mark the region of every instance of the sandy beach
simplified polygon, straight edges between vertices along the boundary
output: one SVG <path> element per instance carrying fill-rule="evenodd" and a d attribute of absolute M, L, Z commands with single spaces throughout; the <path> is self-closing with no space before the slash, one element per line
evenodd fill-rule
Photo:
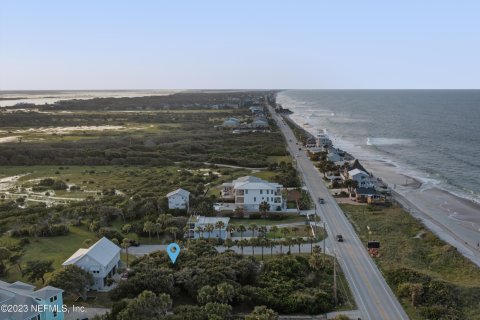
<path fill-rule="evenodd" d="M 415 217 L 421 220 L 425 226 L 446 242 L 455 247 L 466 257 L 480 267 L 480 224 L 480 205 L 468 199 L 463 198 L 441 189 L 430 183 L 424 183 L 419 179 L 408 175 L 393 164 L 382 160 L 367 159 L 357 158 L 366 169 L 376 177 L 381 178 L 391 189 L 396 200 Z M 295 121 L 295 117 L 289 117 L 300 126 L 312 134 L 316 135 L 317 129 Z M 354 150 L 346 150 L 356 156 Z"/>

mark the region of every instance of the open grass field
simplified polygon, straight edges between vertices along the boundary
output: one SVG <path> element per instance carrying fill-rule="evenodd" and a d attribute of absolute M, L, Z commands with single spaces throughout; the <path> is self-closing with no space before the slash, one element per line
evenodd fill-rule
<path fill-rule="evenodd" d="M 453 285 L 460 295 L 469 301 L 466 306 L 462 306 L 464 313 L 472 316 L 467 319 L 480 319 L 480 273 L 480 269 L 464 257 L 454 248 L 441 240 L 400 207 L 389 208 L 340 204 L 341 208 L 352 222 L 361 239 L 366 243 L 369 238 L 367 227 L 369 225 L 371 232 L 370 239 L 381 241 L 380 257 L 375 260 L 383 272 L 405 267 L 427 275 L 434 279 L 438 279 Z M 419 316 L 417 309 L 412 308 L 405 299 L 404 304 L 412 319 L 425 319 Z"/>

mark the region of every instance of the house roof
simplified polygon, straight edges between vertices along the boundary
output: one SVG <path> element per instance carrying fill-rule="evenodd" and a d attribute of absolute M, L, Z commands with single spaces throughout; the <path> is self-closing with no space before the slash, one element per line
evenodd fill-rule
<path fill-rule="evenodd" d="M 63 290 L 51 286 L 47 286 L 43 288 L 36 291 L 31 295 L 38 298 L 39 298 L 43 300 L 46 300 L 58 294 L 63 292 Z"/>
<path fill-rule="evenodd" d="M 367 175 L 368 175 L 365 171 L 358 169 L 354 169 L 349 171 L 348 172 L 349 176 L 354 176 L 358 174 Z"/>
<path fill-rule="evenodd" d="M 168 197 L 170 197 L 174 195 L 179 194 L 185 197 L 188 197 L 190 194 L 190 192 L 184 189 L 180 188 L 171 192 L 166 195 Z"/>
<path fill-rule="evenodd" d="M 355 159 L 353 163 L 350 166 L 350 170 L 357 169 L 358 169 L 367 173 L 368 175 L 368 172 L 360 163 L 358 159 Z"/>
<path fill-rule="evenodd" d="M 233 184 L 235 189 L 255 189 L 255 190 L 259 189 L 282 188 L 283 186 L 279 184 L 275 183 L 272 183 L 257 177 L 251 176 L 245 176 L 237 179 L 232 182 Z"/>
<path fill-rule="evenodd" d="M 74 264 L 84 257 L 88 256 L 96 261 L 105 267 L 109 264 L 114 257 L 119 253 L 121 249 L 115 244 L 111 241 L 105 237 L 104 237 L 87 249 L 80 249 L 76 252 L 68 259 L 62 264 L 64 266 Z"/>
<path fill-rule="evenodd" d="M 10 305 L 21 305 L 34 306 L 40 304 L 36 299 L 46 300 L 55 295 L 61 294 L 63 290 L 49 286 L 43 288 L 34 292 L 34 286 L 18 281 L 10 284 L 9 282 L 0 281 L 0 303 Z M 38 312 L 33 312 L 33 308 L 29 308 L 24 312 L 4 312 L 0 313 L 0 319 L 17 320 L 22 320 L 33 317 Z"/>

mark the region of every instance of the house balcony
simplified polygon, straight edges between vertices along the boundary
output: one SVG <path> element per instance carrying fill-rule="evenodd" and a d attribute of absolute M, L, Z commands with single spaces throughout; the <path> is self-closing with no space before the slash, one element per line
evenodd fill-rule
<path fill-rule="evenodd" d="M 244 197 L 236 197 L 235 199 L 235 203 L 239 204 L 243 204 L 244 202 Z"/>
<path fill-rule="evenodd" d="M 236 196 L 243 196 L 244 194 L 244 190 L 236 190 L 235 193 Z"/>

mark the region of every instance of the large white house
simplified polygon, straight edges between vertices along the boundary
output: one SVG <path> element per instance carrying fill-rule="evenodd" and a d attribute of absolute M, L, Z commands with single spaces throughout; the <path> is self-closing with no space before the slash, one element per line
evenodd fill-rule
<path fill-rule="evenodd" d="M 107 285 L 107 279 L 114 276 L 117 272 L 120 265 L 120 247 L 105 237 L 104 237 L 87 249 L 79 249 L 68 259 L 61 265 L 65 266 L 74 264 L 82 269 L 91 273 L 94 278 L 94 284 L 89 288 L 92 290 L 104 290 Z"/>
<path fill-rule="evenodd" d="M 188 237 L 197 239 L 198 238 L 220 238 L 224 240 L 230 235 L 226 230 L 229 223 L 230 218 L 226 217 L 214 217 L 196 216 L 192 216 L 188 221 Z M 210 226 L 212 226 L 213 230 L 208 228 Z M 218 223 L 221 222 L 221 224 Z"/>
<path fill-rule="evenodd" d="M 188 208 L 189 204 L 189 198 L 190 192 L 186 190 L 180 188 L 167 194 L 168 201 L 168 205 L 169 209 L 184 209 Z"/>
<path fill-rule="evenodd" d="M 348 171 L 348 178 L 358 182 L 358 187 L 362 188 L 366 188 L 373 187 L 374 185 L 371 180 L 369 175 L 365 172 L 359 169 L 355 169 Z"/>
<path fill-rule="evenodd" d="M 267 202 L 270 206 L 270 211 L 279 211 L 285 209 L 285 204 L 283 199 L 282 190 L 283 186 L 277 183 L 272 183 L 253 176 L 244 176 L 232 181 L 231 183 L 223 183 L 221 194 L 223 198 L 234 199 L 235 205 L 253 211 L 259 210 L 259 207 L 262 202 Z"/>

